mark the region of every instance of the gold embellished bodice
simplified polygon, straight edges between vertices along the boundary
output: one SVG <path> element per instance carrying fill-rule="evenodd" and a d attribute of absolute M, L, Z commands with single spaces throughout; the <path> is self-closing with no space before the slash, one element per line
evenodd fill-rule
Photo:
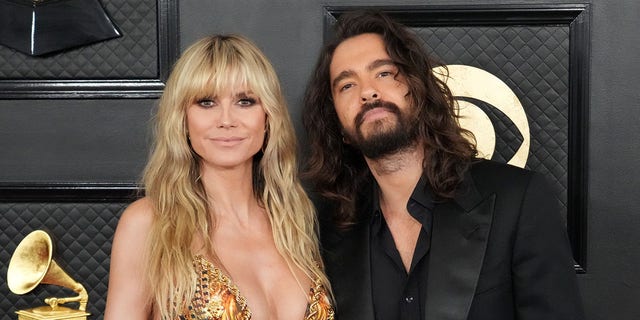
<path fill-rule="evenodd" d="M 178 319 L 183 320 L 200 319 L 213 320 L 251 320 L 251 313 L 244 298 L 235 284 L 218 268 L 199 254 L 194 260 L 194 267 L 199 276 L 197 282 L 195 294 L 190 304 L 184 307 Z M 304 320 L 334 320 L 334 312 L 327 295 L 326 291 L 317 278 L 309 291 L 309 302 Z"/>

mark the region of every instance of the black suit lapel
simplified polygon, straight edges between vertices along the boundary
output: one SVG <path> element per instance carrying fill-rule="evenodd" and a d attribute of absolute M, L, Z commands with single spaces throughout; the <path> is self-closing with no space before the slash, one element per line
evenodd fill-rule
<path fill-rule="evenodd" d="M 340 234 L 331 247 L 327 249 L 324 255 L 326 261 L 327 272 L 330 278 L 335 295 L 337 308 L 336 312 L 340 320 L 346 320 L 374 319 L 371 280 L 370 251 L 369 242 L 370 222 L 361 222 L 349 231 Z"/>
<path fill-rule="evenodd" d="M 452 320 L 462 320 L 466 319 L 472 302 L 482 265 L 493 214 L 495 195 L 491 195 L 483 199 L 471 183 L 465 186 L 467 191 L 454 201 L 438 204 L 434 210 L 427 288 L 425 319 Z"/>

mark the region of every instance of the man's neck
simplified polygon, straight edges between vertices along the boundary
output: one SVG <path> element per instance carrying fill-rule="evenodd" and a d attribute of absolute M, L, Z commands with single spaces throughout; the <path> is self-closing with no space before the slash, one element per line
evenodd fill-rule
<path fill-rule="evenodd" d="M 366 159 L 370 169 L 377 182 L 380 189 L 379 200 L 381 210 L 400 256 L 406 272 L 409 272 L 422 225 L 408 212 L 407 204 L 422 174 L 424 154 L 423 149 L 419 146 L 382 158 L 374 160 Z"/>
<path fill-rule="evenodd" d="M 393 212 L 406 211 L 406 205 L 423 172 L 424 151 L 419 145 L 379 159 L 366 159 L 369 167 L 380 188 L 380 201 L 381 207 L 386 214 L 395 214 Z"/>

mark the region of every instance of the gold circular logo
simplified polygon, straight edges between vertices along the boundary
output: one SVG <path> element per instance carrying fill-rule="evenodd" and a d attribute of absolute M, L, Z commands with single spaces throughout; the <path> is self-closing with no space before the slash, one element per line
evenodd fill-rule
<path fill-rule="evenodd" d="M 502 81 L 497 77 L 486 71 L 475 67 L 463 65 L 446 65 L 447 71 L 442 67 L 437 67 L 433 69 L 434 74 L 447 84 L 457 103 L 460 125 L 475 135 L 479 156 L 489 159 L 495 159 L 497 140 L 504 150 L 512 150 L 507 153 L 507 163 L 520 167 L 525 167 L 530 147 L 530 134 L 527 116 L 519 100 L 513 91 Z M 511 138 L 502 138 L 506 136 Z"/>

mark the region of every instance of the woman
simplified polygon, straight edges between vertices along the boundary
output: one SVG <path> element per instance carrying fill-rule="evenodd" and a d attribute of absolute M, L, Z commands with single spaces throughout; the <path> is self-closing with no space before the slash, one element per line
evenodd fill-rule
<path fill-rule="evenodd" d="M 297 178 L 296 150 L 294 131 L 275 71 L 266 58 L 255 45 L 243 37 L 231 35 L 206 37 L 188 48 L 177 62 L 161 99 L 157 116 L 154 148 L 144 174 L 146 196 L 130 205 L 120 219 L 113 242 L 109 286 L 105 319 L 251 319 L 333 319 L 333 311 L 328 298 L 329 282 L 323 273 L 317 240 L 315 213 Z"/>

